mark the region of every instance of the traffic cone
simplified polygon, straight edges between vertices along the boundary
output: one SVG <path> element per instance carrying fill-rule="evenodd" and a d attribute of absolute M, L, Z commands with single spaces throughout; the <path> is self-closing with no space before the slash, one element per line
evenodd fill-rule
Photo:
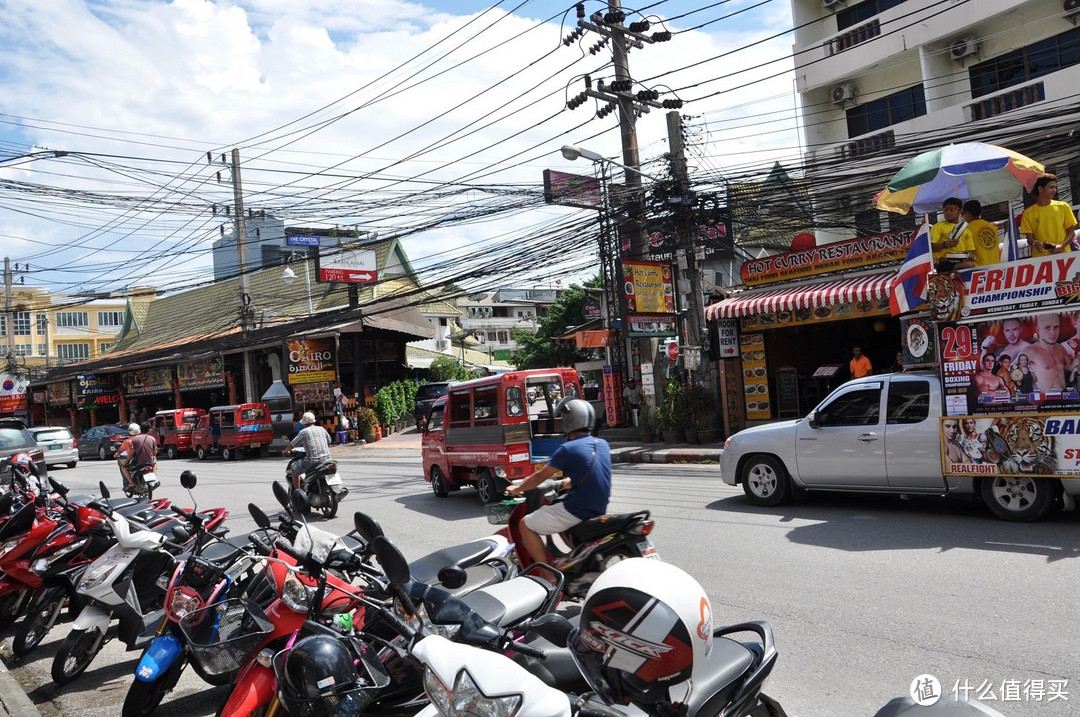
<path fill-rule="evenodd" d="M 376 424 L 375 429 L 375 441 L 378 441 L 382 439 L 382 429 L 381 424 Z"/>

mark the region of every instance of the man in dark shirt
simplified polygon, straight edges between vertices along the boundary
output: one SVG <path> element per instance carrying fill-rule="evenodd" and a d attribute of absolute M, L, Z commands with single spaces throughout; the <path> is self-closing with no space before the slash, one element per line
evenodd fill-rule
<path fill-rule="evenodd" d="M 131 438 L 131 448 L 127 463 L 130 479 L 130 474 L 137 470 L 142 469 L 146 472 L 156 472 L 157 439 L 150 433 L 150 422 L 143 422 L 140 427 L 141 432 Z M 127 488 L 131 487 L 129 483 Z"/>

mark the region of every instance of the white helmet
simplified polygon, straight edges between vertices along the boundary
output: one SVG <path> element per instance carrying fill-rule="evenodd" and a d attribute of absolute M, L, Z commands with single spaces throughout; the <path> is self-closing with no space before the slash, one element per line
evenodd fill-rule
<path fill-rule="evenodd" d="M 578 628 L 571 633 L 569 643 L 573 659 L 593 690 L 608 704 L 633 704 L 646 711 L 657 702 L 668 700 L 670 687 L 689 681 L 696 666 L 704 666 L 713 645 L 713 634 L 711 605 L 703 589 L 695 579 L 676 566 L 653 559 L 628 558 L 601 573 L 590 589 L 582 606 Z"/>
<path fill-rule="evenodd" d="M 130 423 L 127 428 L 129 435 L 134 436 L 140 434 L 141 430 L 140 426 L 136 423 Z"/>
<path fill-rule="evenodd" d="M 555 416 L 563 416 L 562 430 L 565 435 L 581 430 L 590 431 L 594 428 L 595 420 L 595 413 L 591 404 L 581 399 L 569 397 L 564 397 L 556 406 L 554 410 Z"/>

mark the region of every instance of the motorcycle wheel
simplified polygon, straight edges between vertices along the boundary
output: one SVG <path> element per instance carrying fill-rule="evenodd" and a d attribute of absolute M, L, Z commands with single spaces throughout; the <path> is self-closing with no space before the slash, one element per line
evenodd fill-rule
<path fill-rule="evenodd" d="M 173 665 L 168 672 L 152 682 L 144 682 L 137 679 L 133 681 L 127 693 L 122 710 L 122 717 L 142 717 L 153 714 L 167 693 L 172 690 L 179 678 L 186 664 L 185 659 L 179 659 Z"/>
<path fill-rule="evenodd" d="M 338 512 L 339 502 L 337 494 L 333 492 L 333 490 L 328 487 L 326 489 L 326 501 L 322 508 L 320 509 L 324 517 L 329 520 L 334 518 Z"/>
<path fill-rule="evenodd" d="M 54 625 L 63 607 L 66 598 L 64 594 L 60 593 L 47 602 L 41 604 L 28 614 L 20 624 L 13 638 L 12 651 L 16 657 L 23 657 L 38 646 Z"/>
<path fill-rule="evenodd" d="M 104 635 L 95 629 L 85 630 L 77 630 L 73 629 L 63 641 L 53 661 L 51 672 L 52 679 L 58 686 L 63 686 L 71 682 L 81 675 L 87 668 L 101 648 L 104 641 Z"/>
<path fill-rule="evenodd" d="M 13 624 L 20 614 L 23 591 L 20 590 L 12 592 L 0 597 L 0 630 L 3 630 Z"/>

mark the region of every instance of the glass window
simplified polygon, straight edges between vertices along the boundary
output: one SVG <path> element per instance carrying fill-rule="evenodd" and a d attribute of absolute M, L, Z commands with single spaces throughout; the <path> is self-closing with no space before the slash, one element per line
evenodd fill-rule
<path fill-rule="evenodd" d="M 57 345 L 57 358 L 68 360 L 85 359 L 89 358 L 89 343 L 66 343 Z"/>
<path fill-rule="evenodd" d="M 235 416 L 233 411 L 227 411 L 220 414 L 220 425 L 223 427 L 230 427 L 235 425 Z"/>
<path fill-rule="evenodd" d="M 498 425 L 498 395 L 497 386 L 475 388 L 473 398 L 473 411 L 474 425 Z"/>
<path fill-rule="evenodd" d="M 906 1 L 904 0 L 865 0 L 857 4 L 854 4 L 837 12 L 836 16 L 838 30 L 843 30 L 858 24 Z"/>
<path fill-rule="evenodd" d="M 513 417 L 523 416 L 524 411 L 524 403 L 522 397 L 522 392 L 520 386 L 509 386 L 506 391 L 506 405 L 507 415 Z"/>
<path fill-rule="evenodd" d="M 13 319 L 14 335 L 19 336 L 27 336 L 31 335 L 31 323 L 30 312 L 26 311 L 18 311 L 13 313 Z"/>
<path fill-rule="evenodd" d="M 121 311 L 100 311 L 96 313 L 99 328 L 120 328 L 123 324 L 125 313 Z"/>
<path fill-rule="evenodd" d="M 459 392 L 451 392 L 449 400 L 450 412 L 450 426 L 467 426 L 471 425 L 472 414 L 471 413 L 471 396 L 469 391 L 463 391 Z"/>
<path fill-rule="evenodd" d="M 99 344 L 99 352 L 103 354 L 110 350 L 114 344 L 110 342 L 103 342 Z"/>
<path fill-rule="evenodd" d="M 6 336 L 6 315 L 0 315 L 0 336 Z"/>
<path fill-rule="evenodd" d="M 33 355 L 33 344 L 16 344 L 14 348 L 15 349 L 14 354 L 17 356 L 29 356 Z"/>
<path fill-rule="evenodd" d="M 889 387 L 887 405 L 887 424 L 905 424 L 918 423 L 926 420 L 929 414 L 929 384 L 925 381 L 892 381 Z"/>
<path fill-rule="evenodd" d="M 1080 63 L 1080 28 L 1070 30 L 1057 36 L 1060 67 L 1068 67 Z"/>
<path fill-rule="evenodd" d="M 268 420 L 265 408 L 261 406 L 260 406 L 243 409 L 241 413 L 241 420 L 245 422 L 260 421 Z"/>
<path fill-rule="evenodd" d="M 443 427 L 444 417 L 445 405 L 439 405 L 432 408 L 426 426 L 426 431 L 441 431 Z"/>
<path fill-rule="evenodd" d="M 37 344 L 37 356 L 48 356 L 48 344 L 44 343 L 39 343 L 41 344 Z"/>
<path fill-rule="evenodd" d="M 837 397 L 824 407 L 816 412 L 815 416 L 819 426 L 845 426 L 876 425 L 879 420 L 881 388 L 876 386 L 863 389 L 851 390 Z"/>
<path fill-rule="evenodd" d="M 47 315 L 41 314 L 36 314 L 36 331 L 37 335 L 42 336 L 47 335 L 47 329 L 48 319 Z"/>
<path fill-rule="evenodd" d="M 59 312 L 56 316 L 56 323 L 58 327 L 71 328 L 86 328 L 88 325 L 88 312 Z"/>
<path fill-rule="evenodd" d="M 920 84 L 899 91 L 888 96 L 859 104 L 847 110 L 846 114 L 849 138 L 855 137 L 886 128 L 897 123 L 915 118 L 926 114 L 925 92 Z"/>

